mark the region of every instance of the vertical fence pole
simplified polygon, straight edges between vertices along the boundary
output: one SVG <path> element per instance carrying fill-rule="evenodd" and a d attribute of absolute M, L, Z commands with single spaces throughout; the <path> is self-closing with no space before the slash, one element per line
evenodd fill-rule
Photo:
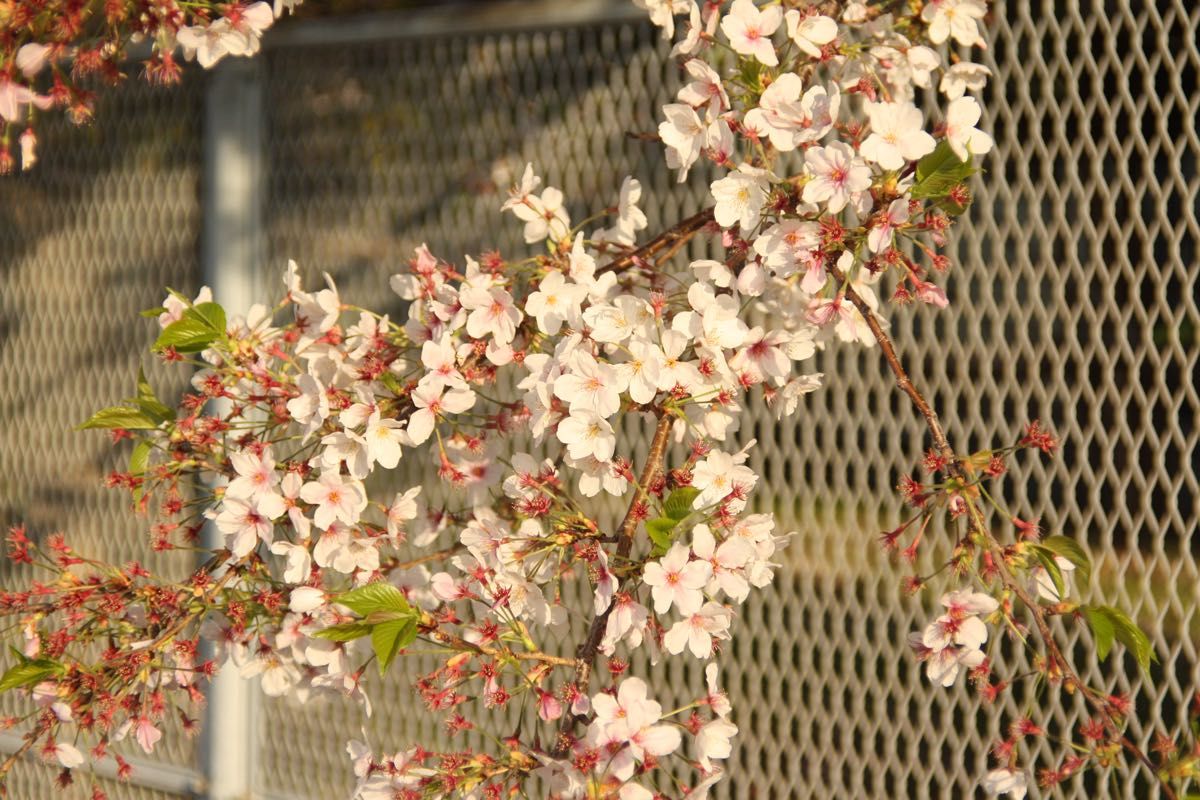
<path fill-rule="evenodd" d="M 202 255 L 206 283 L 213 289 L 214 299 L 232 314 L 245 313 L 257 295 L 256 279 L 263 254 L 262 217 L 263 141 L 263 77 L 261 60 L 229 58 L 212 72 L 207 92 L 205 114 L 205 150 L 204 213 Z M 216 676 L 209 689 L 201 757 L 207 785 L 207 800 L 247 800 L 252 794 L 256 757 L 255 713 L 259 694 L 257 687 L 239 676 L 237 668 L 230 663 Z M 209 547 L 222 547 L 221 536 L 210 523 L 205 533 Z"/>

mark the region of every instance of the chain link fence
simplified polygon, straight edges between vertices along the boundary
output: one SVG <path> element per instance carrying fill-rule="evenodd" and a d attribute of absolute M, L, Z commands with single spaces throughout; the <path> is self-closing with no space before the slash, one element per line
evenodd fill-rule
<path fill-rule="evenodd" d="M 995 73 L 983 102 L 997 145 L 976 185 L 975 205 L 951 244 L 950 309 L 888 309 L 901 357 L 927 388 L 959 450 L 1012 442 L 1025 421 L 1041 418 L 1062 436 L 1062 450 L 1052 461 L 1020 461 L 1004 485 L 1014 512 L 1107 554 L 1097 565 L 1089 593 L 1129 610 L 1151 634 L 1160 660 L 1147 681 L 1128 657 L 1099 666 L 1070 638 L 1086 677 L 1137 704 L 1131 736 L 1147 747 L 1154 725 L 1178 732 L 1199 677 L 1197 365 L 1200 324 L 1197 252 L 1199 11 L 1190 0 L 1001 0 L 995 3 L 985 62 Z M 388 300 L 387 279 L 421 242 L 449 260 L 490 248 L 522 253 L 519 229 L 497 214 L 507 188 L 528 161 L 568 196 L 573 217 L 613 200 L 624 174 L 639 177 L 652 230 L 707 204 L 707 176 L 697 170 L 682 187 L 663 169 L 660 145 L 626 135 L 651 131 L 680 78 L 655 30 L 619 2 L 490 4 L 280 30 L 262 55 L 265 261 L 258 285 L 275 288 L 287 257 L 298 259 L 311 280 L 329 270 L 348 302 L 377 307 Z M 757 410 L 743 414 L 741 439 L 758 438 L 751 464 L 765 477 L 757 495 L 796 535 L 772 589 L 747 603 L 723 663 L 740 734 L 721 798 L 974 798 L 990 745 L 1010 721 L 1042 702 L 1052 708 L 1051 733 L 1064 734 L 1085 718 L 1078 703 L 1020 689 L 997 708 L 982 709 L 972 692 L 929 688 L 904 641 L 927 620 L 929 598 L 905 599 L 875 536 L 901 518 L 894 487 L 925 449 L 923 428 L 890 379 L 878 352 L 841 346 L 818 356 L 829 387 L 807 397 L 807 411 L 779 425 Z M 98 487 L 111 458 L 99 435 L 68 432 L 89 410 L 127 392 L 149 333 L 133 313 L 158 301 L 160 284 L 192 289 L 199 280 L 202 81 L 168 93 L 129 86 L 108 102 L 95 129 L 55 131 L 44 142 L 46 159 L 33 174 L 0 182 L 0 375 L 0 501 L 5 521 L 24 518 L 41 534 L 61 527 L 129 557 L 139 553 L 138 523 Z M 257 714 L 255 797 L 342 798 L 352 783 L 343 743 L 363 735 L 359 709 L 327 700 L 301 706 L 287 698 L 262 701 Z M 444 739 L 407 688 L 422 663 L 402 668 L 379 689 L 367 735 L 384 750 Z M 1121 780 L 1081 775 L 1057 791 L 1059 797 L 1152 798 L 1146 779 Z M 48 797 L 43 768 L 32 766 L 13 797 Z M 670 685 L 696 687 L 699 675 L 674 663 Z M 187 765 L 194 755 L 184 742 L 166 750 L 168 762 Z M 419 483 L 421 466 L 406 458 L 398 484 Z M 1004 649 L 999 670 L 1019 672 L 1021 654 Z M 110 792 L 115 799 L 151 796 L 131 787 Z"/>

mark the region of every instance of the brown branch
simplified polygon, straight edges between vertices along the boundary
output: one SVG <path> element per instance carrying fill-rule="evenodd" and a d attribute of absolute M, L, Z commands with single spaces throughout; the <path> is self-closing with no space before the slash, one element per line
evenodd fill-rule
<path fill-rule="evenodd" d="M 619 561 L 627 560 L 631 552 L 639 519 L 636 510 L 647 494 L 650 486 L 659 476 L 673 421 L 670 415 L 660 408 L 658 422 L 644 466 L 632 499 L 619 529 L 616 557 Z M 615 597 L 608 608 L 593 618 L 586 637 L 577 648 L 574 663 L 575 672 L 573 682 L 577 691 L 587 693 L 592 665 L 607 627 L 607 621 L 616 603 Z M 557 758 L 562 758 L 570 747 L 573 728 L 579 720 L 567 709 L 560 724 L 559 734 L 552 755 Z M 620 588 L 619 579 L 614 578 L 614 595 Z"/>
<path fill-rule="evenodd" d="M 998 569 L 1004 585 L 1017 596 L 1030 612 L 1049 656 L 1070 683 L 1080 689 L 1087 704 L 1101 716 L 1109 732 L 1118 739 L 1123 748 L 1146 767 L 1152 777 L 1159 782 L 1162 793 L 1169 800 L 1178 800 L 1175 790 L 1160 776 L 1153 762 L 1123 731 L 1117 718 L 1108 704 L 1084 683 L 1063 654 L 1041 607 L 1009 569 L 1001 546 L 988 529 L 975 498 L 963 495 L 968 508 L 970 529 L 984 542 Z M 833 263 L 826 267 L 842 288 L 844 295 L 859 311 L 879 346 L 900 388 L 924 417 L 938 453 L 946 460 L 949 475 L 960 480 L 967 478 L 961 461 L 949 443 L 936 412 L 913 383 L 898 356 L 892 343 L 871 307 L 848 282 L 844 273 Z"/>
<path fill-rule="evenodd" d="M 660 234 L 639 248 L 618 258 L 598 269 L 597 274 L 608 272 L 621 272 L 634 266 L 639 266 L 663 250 L 669 248 L 669 254 L 673 255 L 688 241 L 713 220 L 713 208 L 708 208 L 683 220 Z"/>

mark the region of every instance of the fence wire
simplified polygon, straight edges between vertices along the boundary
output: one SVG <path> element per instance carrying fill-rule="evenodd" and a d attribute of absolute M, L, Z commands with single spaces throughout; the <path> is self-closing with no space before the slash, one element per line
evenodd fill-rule
<path fill-rule="evenodd" d="M 1200 346 L 1197 186 L 1200 9 L 1188 0 L 998 0 L 983 60 L 995 73 L 983 102 L 997 145 L 975 185 L 975 205 L 951 244 L 950 309 L 888 309 L 901 356 L 927 388 L 959 450 L 1012 442 L 1025 421 L 1041 418 L 1062 437 L 1062 450 L 1052 461 L 1021 460 L 1004 486 L 1014 512 L 1104 552 L 1088 593 L 1129 610 L 1150 633 L 1160 659 L 1147 681 L 1128 657 L 1097 665 L 1076 635 L 1068 639 L 1087 679 L 1136 701 L 1132 736 L 1147 748 L 1154 727 L 1177 733 L 1198 678 L 1197 410 L 1196 367 Z M 286 258 L 297 258 L 311 278 L 328 269 L 349 302 L 376 307 L 388 296 L 387 279 L 421 242 L 449 260 L 491 248 L 521 254 L 520 230 L 496 213 L 507 186 L 531 160 L 548 183 L 565 190 L 574 217 L 613 200 L 624 174 L 639 177 L 652 230 L 707 204 L 707 177 L 698 171 L 680 188 L 662 165 L 660 145 L 626 135 L 654 130 L 658 107 L 672 98 L 680 77 L 656 31 L 634 16 L 608 13 L 568 24 L 517 12 L 489 30 L 472 24 L 469 6 L 450 24 L 431 11 L 402 19 L 419 37 L 385 25 L 366 35 L 309 28 L 265 51 L 265 285 L 275 286 Z M 898 569 L 880 555 L 875 536 L 901 518 L 894 487 L 926 445 L 921 425 L 889 379 L 878 351 L 833 347 L 819 357 L 829 387 L 808 397 L 807 411 L 780 425 L 756 410 L 745 413 L 740 438 L 758 438 L 752 465 L 764 476 L 758 495 L 796 535 L 772 589 L 747 603 L 723 664 L 741 735 L 719 796 L 729 798 L 970 798 L 1006 723 L 1044 702 L 1060 735 L 1086 718 L 1078 702 L 1018 692 L 990 710 L 966 689 L 931 689 L 906 648 L 906 635 L 928 619 L 927 600 L 901 598 Z M 176 135 L 115 147 L 103 137 L 63 132 L 69 150 L 47 141 L 44 171 L 0 185 L 2 298 L 0 496 L 6 517 L 82 532 L 115 547 L 136 524 L 98 490 L 104 447 L 66 429 L 91 408 L 126 392 L 144 339 L 128 334 L 132 311 L 155 302 L 159 283 L 195 283 L 199 90 L 160 94 L 138 88 L 120 114 L 110 107 L 99 123 L 156 131 L 170 120 Z M 344 797 L 352 782 L 343 743 L 363 735 L 359 709 L 326 701 L 302 706 L 281 698 L 260 707 L 256 790 L 265 797 Z M 444 740 L 409 690 L 420 663 L 398 671 L 377 694 L 368 738 L 383 750 Z M 1056 790 L 1061 798 L 1153 798 L 1142 774 L 1136 780 L 1084 775 Z M 673 664 L 672 685 L 696 686 L 697 674 Z M 999 670 L 1020 671 L 1021 655 L 1004 649 Z M 421 479 L 408 458 L 398 484 Z M 41 213 L 30 204 L 31 186 L 46 196 Z"/>

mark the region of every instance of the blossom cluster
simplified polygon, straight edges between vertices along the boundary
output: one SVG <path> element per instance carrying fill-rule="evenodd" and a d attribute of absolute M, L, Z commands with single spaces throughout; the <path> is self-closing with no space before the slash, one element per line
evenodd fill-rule
<path fill-rule="evenodd" d="M 792 3 L 635 0 L 675 42 L 686 81 L 658 127 L 668 166 L 683 180 L 694 169 L 711 170 L 711 210 L 651 239 L 637 179 L 626 178 L 613 205 L 575 225 L 570 201 L 529 166 L 502 206 L 540 254 L 513 261 L 491 252 L 453 264 L 422 246 L 390 283 L 397 312 L 382 314 L 346 304 L 331 278 L 314 290 L 289 263 L 281 302 L 230 318 L 206 290 L 193 299 L 172 293 L 158 310 L 158 356 L 197 368 L 188 393 L 172 408 L 142 378 L 135 402 L 101 411 L 85 425 L 137 440 L 128 470 L 110 477 L 154 517 L 153 542 L 161 550 L 191 544 L 208 523 L 224 541 L 187 585 L 156 580 L 137 565 L 104 570 L 56 538 L 43 548 L 19 530 L 10 535 L 10 556 L 57 570 L 58 581 L 0 596 L 0 610 L 20 618 L 24 654 L 0 687 L 27 686 L 39 702 L 28 740 L 68 772 L 88 758 L 73 742 L 90 741 L 94 759 L 131 733 L 143 750 L 153 750 L 171 706 L 195 701 L 198 681 L 229 660 L 270 694 L 354 696 L 371 713 L 368 661 L 384 670 L 416 642 L 441 658 L 414 688 L 453 735 L 485 725 L 487 711 L 517 707 L 523 723 L 498 752 L 405 750 L 380 756 L 365 742 L 350 743 L 359 798 L 499 797 L 537 781 L 551 798 L 703 798 L 721 777 L 737 728 L 714 661 L 737 633 L 739 609 L 754 590 L 769 586 L 788 538 L 755 504 L 752 442 L 737 444 L 743 410 L 763 402 L 782 420 L 825 380 L 810 365 L 827 346 L 887 342 L 879 287 L 890 286 L 892 303 L 948 304 L 938 280 L 951 265 L 937 249 L 971 198 L 965 183 L 993 142 L 978 126 L 986 68 L 945 50 L 980 46 L 983 0 L 828 4 L 832 17 Z M 942 612 L 913 642 L 929 681 L 949 688 L 965 673 L 991 698 L 1006 686 L 990 678 L 988 623 L 1020 632 L 1013 596 L 1036 615 L 1077 612 L 1136 650 L 1135 629 L 1113 609 L 1071 605 L 1065 576 L 1090 567 L 1076 544 L 1021 523 L 1018 541 L 1001 547 L 979 523 L 977 500 L 1018 449 L 1053 450 L 1053 439 L 1034 424 L 1016 446 L 960 459 L 937 449 L 925 458 L 930 484 L 906 478 L 900 489 L 918 515 L 883 538 L 889 550 L 916 524 L 909 560 L 935 512 L 971 525 L 955 546 Z M 175 27 L 172 39 L 203 63 L 252 51 L 267 18 L 259 3 L 198 27 Z M 669 656 L 704 663 L 707 692 L 678 698 L 653 679 L 657 663 Z M 1018 798 L 1027 791 L 1016 743 L 1037 729 L 1024 725 L 996 751 L 1004 759 L 983 785 Z M 420 485 L 380 498 L 371 477 L 415 463 L 429 477 Z M 1059 780 L 1091 759 L 1101 764 L 1116 735 L 1104 725 Z M 675 262 L 683 244 L 702 233 L 713 257 Z M 201 639 L 217 643 L 213 660 L 197 662 Z M 111 642 L 98 661 L 81 652 L 100 640 Z M 636 429 L 653 431 L 639 464 Z M 931 95 L 945 108 L 921 108 L 915 100 Z M 578 642 L 562 655 L 549 643 Z M 1046 676 L 1065 683 L 1060 663 Z"/>
<path fill-rule="evenodd" d="M 96 92 L 86 87 L 90 80 L 112 85 L 124 79 L 123 70 L 132 46 L 147 42 L 151 54 L 143 60 L 144 78 L 155 84 L 174 84 L 182 78 L 181 57 L 209 69 L 226 56 L 253 56 L 260 50 L 262 35 L 280 15 L 296 7 L 303 0 L 237 0 L 233 2 L 162 0 L 111 0 L 98 4 L 61 0 L 15 0 L 0 7 L 0 174 L 11 172 L 19 162 L 11 147 L 16 137 L 21 170 L 29 170 L 37 161 L 36 112 L 61 107 L 76 124 L 88 122 L 95 112 Z"/>

